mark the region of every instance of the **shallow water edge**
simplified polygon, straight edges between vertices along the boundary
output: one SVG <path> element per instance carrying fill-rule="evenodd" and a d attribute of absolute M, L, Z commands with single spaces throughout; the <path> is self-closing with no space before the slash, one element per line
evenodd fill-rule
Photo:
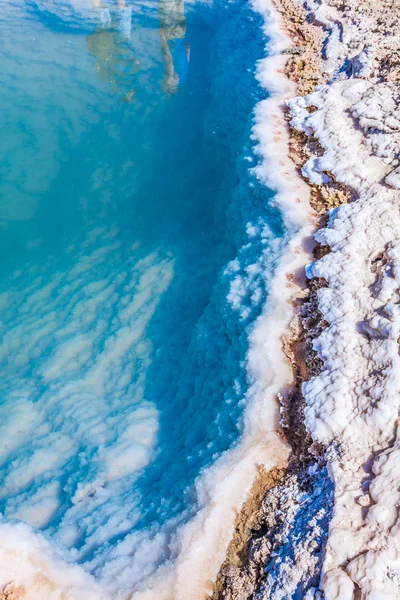
<path fill-rule="evenodd" d="M 199 599 L 212 592 L 214 582 L 233 533 L 237 512 L 248 496 L 261 467 L 267 471 L 285 466 L 290 449 L 281 434 L 279 405 L 276 400 L 278 394 L 284 394 L 292 379 L 292 372 L 282 347 L 282 338 L 288 330 L 293 314 L 292 298 L 299 285 L 303 285 L 301 274 L 309 258 L 309 239 L 312 229 L 308 187 L 302 182 L 288 156 L 288 130 L 282 110 L 283 102 L 295 94 L 294 86 L 283 73 L 286 57 L 282 52 L 290 46 L 290 41 L 282 31 L 279 19 L 272 6 L 264 2 L 254 3 L 254 8 L 265 18 L 265 34 L 270 40 L 267 47 L 268 57 L 259 64 L 258 79 L 270 96 L 256 106 L 253 134 L 261 164 L 254 169 L 256 176 L 276 194 L 275 202 L 282 212 L 291 237 L 287 250 L 281 260 L 273 282 L 267 304 L 251 332 L 248 370 L 252 383 L 246 398 L 243 434 L 238 444 L 226 452 L 210 467 L 206 468 L 195 483 L 199 511 L 169 542 L 172 564 L 162 566 L 141 591 L 135 593 L 133 598 Z M 104 590 L 77 565 L 72 564 L 69 555 L 23 524 L 12 524 L 2 521 L 0 527 L 3 541 L 0 574 L 6 585 L 15 579 L 33 600 L 46 593 L 50 599 L 57 589 L 72 594 L 74 598 L 106 598 Z M 15 559 L 16 551 L 23 557 L 24 571 L 23 575 Z M 19 547 L 15 546 L 14 533 L 19 532 Z"/>

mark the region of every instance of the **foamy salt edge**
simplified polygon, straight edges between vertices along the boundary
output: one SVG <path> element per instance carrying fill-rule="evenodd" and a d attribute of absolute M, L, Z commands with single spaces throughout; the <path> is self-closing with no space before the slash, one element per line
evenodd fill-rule
<path fill-rule="evenodd" d="M 255 168 L 256 175 L 270 188 L 276 192 L 276 203 L 283 212 L 286 225 L 292 233 L 291 240 L 277 270 L 264 313 L 259 317 L 251 334 L 248 361 L 249 375 L 254 382 L 248 393 L 243 435 L 237 446 L 225 453 L 197 479 L 196 488 L 200 509 L 194 518 L 180 529 L 170 543 L 173 563 L 160 568 L 144 590 L 135 593 L 132 597 L 136 600 L 158 599 L 163 600 L 202 600 L 206 592 L 210 592 L 232 536 L 237 513 L 248 495 L 258 472 L 259 465 L 264 465 L 267 470 L 286 465 L 290 450 L 279 431 L 279 411 L 275 396 L 291 383 L 292 373 L 282 350 L 282 336 L 286 333 L 293 314 L 292 300 L 297 284 L 289 280 L 306 265 L 311 257 L 303 244 L 312 234 L 312 219 L 309 204 L 309 188 L 298 176 L 288 156 L 288 129 L 283 117 L 282 104 L 295 94 L 295 85 L 284 76 L 285 57 L 281 51 L 293 44 L 282 30 L 281 19 L 267 0 L 254 0 L 253 6 L 265 19 L 264 30 L 269 39 L 267 46 L 268 56 L 259 63 L 258 79 L 271 96 L 256 106 L 253 133 L 262 165 Z M 7 522 L 3 519 L 0 523 L 0 583 L 3 587 L 13 581 L 26 589 L 30 600 L 54 600 L 64 594 L 75 600 L 101 600 L 109 596 L 94 579 L 71 561 L 67 552 L 27 525 Z M 125 589 L 117 598 L 130 598 Z"/>

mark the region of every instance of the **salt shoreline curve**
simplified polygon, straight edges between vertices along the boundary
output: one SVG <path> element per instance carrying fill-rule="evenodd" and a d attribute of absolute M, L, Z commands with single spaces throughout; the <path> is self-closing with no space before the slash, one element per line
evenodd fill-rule
<path fill-rule="evenodd" d="M 196 490 L 200 508 L 195 517 L 181 529 L 173 543 L 175 560 L 172 567 L 162 567 L 158 575 L 149 582 L 150 589 L 135 593 L 132 598 L 139 600 L 161 599 L 166 600 L 202 600 L 205 594 L 212 594 L 216 578 L 233 534 L 237 513 L 248 497 L 261 467 L 268 471 L 286 466 L 290 449 L 282 434 L 280 423 L 280 412 L 277 397 L 293 384 L 292 370 L 282 347 L 282 339 L 288 332 L 294 313 L 293 297 L 304 283 L 298 276 L 309 262 L 313 245 L 312 234 L 315 229 L 309 199 L 309 187 L 298 174 L 288 154 L 289 131 L 283 112 L 284 102 L 294 95 L 296 87 L 285 75 L 284 69 L 287 58 L 283 52 L 293 44 L 284 31 L 280 17 L 269 0 L 256 0 L 252 5 L 265 19 L 264 32 L 269 41 L 266 47 L 268 56 L 259 63 L 257 79 L 270 96 L 255 107 L 252 132 L 261 162 L 254 170 L 258 178 L 275 193 L 275 202 L 282 211 L 285 224 L 292 236 L 278 267 L 271 287 L 265 312 L 258 318 L 250 335 L 250 349 L 248 355 L 248 372 L 253 382 L 246 397 L 243 434 L 237 446 L 227 451 L 200 475 L 196 483 Z"/>
<path fill-rule="evenodd" d="M 212 593 L 212 588 L 232 534 L 237 513 L 250 491 L 262 464 L 266 470 L 285 466 L 289 455 L 289 448 L 280 431 L 280 413 L 276 397 L 292 381 L 292 372 L 281 346 L 281 338 L 287 331 L 293 315 L 292 295 L 298 284 L 296 274 L 303 270 L 310 257 L 309 250 L 304 247 L 304 241 L 310 241 L 312 230 L 308 187 L 298 175 L 287 154 L 288 132 L 282 109 L 283 103 L 294 95 L 295 87 L 284 74 L 285 56 L 281 53 L 292 44 L 283 31 L 279 17 L 271 4 L 257 1 L 253 7 L 265 17 L 265 33 L 269 38 L 268 48 L 269 56 L 259 64 L 258 79 L 271 96 L 256 106 L 253 133 L 262 164 L 255 169 L 256 175 L 276 193 L 275 202 L 282 210 L 287 228 L 294 234 L 281 261 L 270 293 L 266 312 L 259 317 L 251 335 L 251 348 L 249 354 L 249 373 L 254 382 L 248 394 L 243 435 L 237 446 L 224 454 L 198 478 L 196 488 L 201 508 L 195 518 L 183 527 L 170 543 L 177 560 L 172 567 L 163 567 L 145 590 L 133 594 L 135 599 L 149 598 L 194 600 L 204 598 L 205 592 Z M 27 525 L 12 523 L 2 519 L 0 523 L 1 548 L 0 575 L 4 599 L 14 594 L 27 595 L 30 600 L 52 600 L 64 594 L 77 599 L 99 600 L 108 597 L 93 578 L 76 565 L 59 548 Z M 21 535 L 18 542 L 9 531 L 19 526 Z"/>
<path fill-rule="evenodd" d="M 400 589 L 400 491 L 400 436 L 398 429 L 400 398 L 400 244 L 400 110 L 399 42 L 396 36 L 400 7 L 393 0 L 307 0 L 304 6 L 299 0 L 254 0 L 252 7 L 264 17 L 268 56 L 260 62 L 257 77 L 270 96 L 255 107 L 253 134 L 260 163 L 253 171 L 273 192 L 292 237 L 274 278 L 266 308 L 251 332 L 248 369 L 252 384 L 248 393 L 242 439 L 197 478 L 196 487 L 200 511 L 167 540 L 173 564 L 162 566 L 144 590 L 117 596 L 122 600 L 201 600 L 207 594 L 219 600 L 303 598 L 307 600 L 396 600 Z M 0 519 L 0 598 L 27 597 L 31 600 L 54 600 L 62 595 L 77 599 L 104 600 L 110 596 L 63 551 L 27 525 Z M 262 465 L 266 472 L 280 468 L 284 476 L 267 493 L 256 510 L 259 527 L 257 545 L 250 538 L 244 564 L 219 572 L 235 529 L 238 512 L 249 497 Z M 311 237 L 320 226 L 316 249 Z M 290 132 L 285 115 L 286 104 L 290 112 Z M 308 292 L 303 274 L 307 263 Z M 310 51 L 313 31 L 317 41 Z"/>

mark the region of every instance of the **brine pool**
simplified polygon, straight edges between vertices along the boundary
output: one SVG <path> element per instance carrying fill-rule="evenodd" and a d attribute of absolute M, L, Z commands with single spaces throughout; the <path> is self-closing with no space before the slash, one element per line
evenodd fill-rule
<path fill-rule="evenodd" d="M 1 0 L 0 11 L 1 92 L 0 97 L 0 284 L 1 288 L 0 385 L 0 511 L 7 536 L 35 536 L 39 530 L 62 555 L 91 574 L 110 598 L 124 598 L 143 589 L 159 568 L 173 562 L 173 539 L 198 510 L 199 502 L 194 485 L 216 459 L 239 441 L 250 376 L 246 362 L 249 332 L 267 299 L 270 281 L 286 239 L 281 213 L 273 204 L 273 194 L 256 179 L 252 169 L 258 162 L 251 133 L 253 108 L 267 93 L 257 85 L 256 62 L 266 54 L 261 19 L 246 1 L 120 0 Z M 30 530 L 13 520 L 29 524 Z"/>

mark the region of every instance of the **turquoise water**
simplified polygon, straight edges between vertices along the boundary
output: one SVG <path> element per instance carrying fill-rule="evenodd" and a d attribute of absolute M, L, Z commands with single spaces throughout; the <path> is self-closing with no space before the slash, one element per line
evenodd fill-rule
<path fill-rule="evenodd" d="M 247 386 L 246 357 L 248 331 L 268 297 L 268 286 L 284 242 L 284 228 L 270 192 L 255 180 L 250 168 L 256 164 L 251 136 L 251 117 L 254 106 L 265 94 L 255 80 L 256 61 L 265 55 L 260 19 L 244 1 L 184 4 L 167 0 L 96 5 L 96 0 L 29 0 L 19 3 L 3 0 L 0 7 L 0 51 L 2 56 L 0 222 L 1 343 L 1 470 L 0 509 L 6 518 L 23 520 L 68 548 L 79 563 L 114 590 L 116 579 L 132 591 L 169 557 L 155 542 L 163 531 L 173 532 L 196 512 L 197 502 L 192 485 L 203 469 L 239 439 Z M 128 578 L 125 562 L 109 574 L 107 565 L 126 545 L 130 557 Z"/>

